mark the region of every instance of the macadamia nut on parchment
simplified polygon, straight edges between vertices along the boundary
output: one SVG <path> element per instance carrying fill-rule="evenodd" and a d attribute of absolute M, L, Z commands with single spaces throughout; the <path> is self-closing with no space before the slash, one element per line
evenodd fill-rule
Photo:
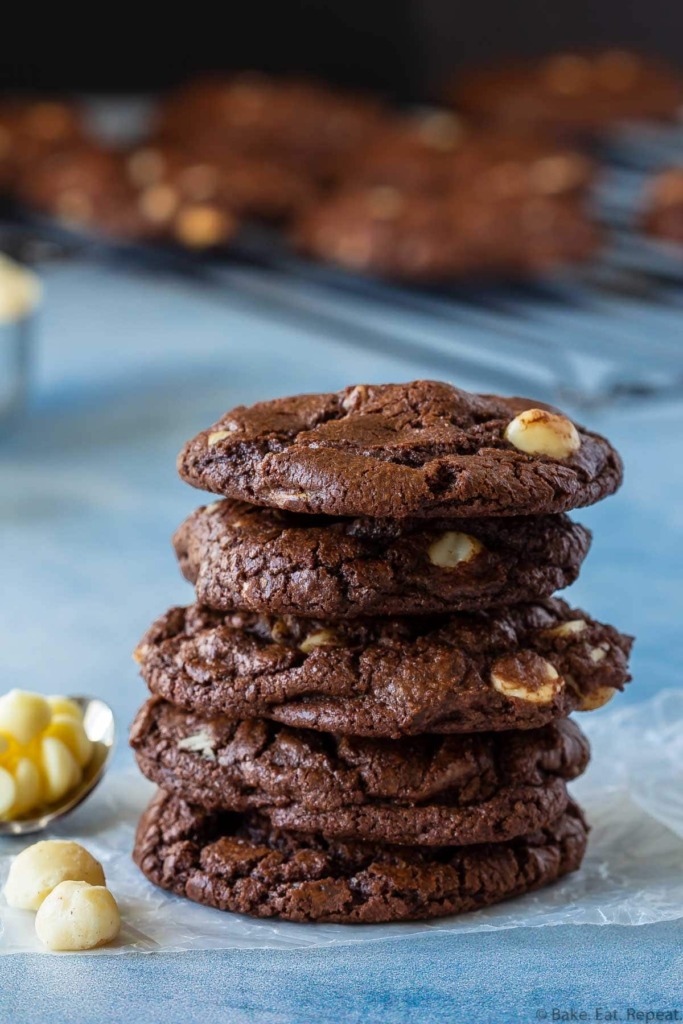
<path fill-rule="evenodd" d="M 56 886 L 65 881 L 86 882 L 95 886 L 105 886 L 105 876 L 101 864 L 86 850 L 75 842 L 59 840 L 45 840 L 24 849 L 12 862 L 4 891 L 7 902 L 12 907 L 29 910 L 37 910 Z"/>
<path fill-rule="evenodd" d="M 115 899 L 109 890 L 102 885 L 94 885 L 81 881 L 63 881 L 53 889 L 40 906 L 35 921 L 36 933 L 41 942 L 50 949 L 56 951 L 75 951 L 91 949 L 107 944 L 118 936 L 121 924 L 119 910 Z"/>

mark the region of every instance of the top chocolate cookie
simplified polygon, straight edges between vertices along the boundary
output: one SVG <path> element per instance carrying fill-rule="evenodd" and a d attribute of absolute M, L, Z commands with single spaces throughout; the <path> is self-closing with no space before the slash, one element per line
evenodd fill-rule
<path fill-rule="evenodd" d="M 393 385 L 360 385 L 335 393 L 304 395 L 237 407 L 186 444 L 177 461 L 181 477 L 194 486 L 234 498 L 300 512 L 345 516 L 396 517 L 486 516 L 555 513 L 589 505 L 614 492 L 622 481 L 622 461 L 606 439 L 579 427 L 551 407 L 526 399 L 472 394 L 442 382 L 420 381 Z"/>

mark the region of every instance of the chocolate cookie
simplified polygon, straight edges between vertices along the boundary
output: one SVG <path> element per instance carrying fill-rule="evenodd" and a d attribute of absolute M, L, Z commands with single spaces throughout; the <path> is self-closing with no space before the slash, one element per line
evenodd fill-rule
<path fill-rule="evenodd" d="M 602 244 L 602 234 L 578 202 L 545 196 L 527 195 L 495 198 L 481 193 L 482 183 L 475 180 L 473 187 L 459 189 L 446 197 L 404 192 L 390 187 L 346 188 L 310 205 L 294 226 L 291 242 L 304 254 L 354 271 L 373 274 L 383 278 L 424 283 L 446 283 L 465 278 L 521 278 L 547 273 L 556 268 L 591 260 Z"/>
<path fill-rule="evenodd" d="M 632 640 L 556 599 L 501 610 L 449 616 L 347 621 L 332 625 L 312 620 L 212 611 L 198 606 L 171 609 L 151 627 L 135 653 L 150 691 L 182 707 L 208 717 L 225 715 L 234 719 L 266 717 L 294 726 L 348 735 L 397 737 L 422 733 L 460 733 L 535 728 L 575 711 L 601 706 L 629 680 L 627 660 Z"/>
<path fill-rule="evenodd" d="M 590 533 L 563 515 L 456 520 L 332 519 L 263 508 L 228 499 L 196 510 L 175 533 L 174 545 L 184 576 L 195 585 L 198 603 L 212 608 L 333 618 L 375 615 L 406 615 L 480 609 L 542 598 L 574 582 L 590 545 Z"/>
<path fill-rule="evenodd" d="M 622 479 L 621 458 L 604 438 L 574 425 L 565 417 L 534 400 L 472 394 L 442 382 L 419 381 L 405 384 L 355 386 L 336 393 L 301 395 L 234 409 L 186 444 L 178 459 L 179 474 L 193 486 L 246 501 L 300 512 L 347 516 L 436 518 L 525 515 L 561 512 L 591 504 L 616 491 Z"/>
<path fill-rule="evenodd" d="M 0 100 L 0 188 L 10 189 L 20 185 L 24 173 L 30 173 L 33 164 L 48 154 L 78 143 L 83 137 L 81 112 L 75 104 L 60 99 L 12 98 Z"/>
<path fill-rule="evenodd" d="M 504 840 L 532 832 L 556 819 L 567 805 L 566 781 L 584 771 L 590 754 L 587 742 L 575 724 L 567 721 L 524 732 L 393 740 L 339 737 L 281 726 L 261 720 L 238 722 L 186 712 L 154 698 L 139 711 L 130 736 L 140 770 L 161 788 L 207 810 L 243 811 L 260 808 L 275 826 L 334 837 L 413 845 L 463 845 Z"/>
<path fill-rule="evenodd" d="M 260 917 L 279 917 L 291 920 L 352 923 L 424 919 L 474 910 L 544 886 L 579 867 L 586 848 L 587 827 L 579 809 L 573 803 L 554 823 L 532 835 L 503 843 L 469 847 L 415 848 L 339 841 L 279 831 L 257 815 L 211 814 L 195 809 L 175 796 L 159 793 L 145 812 L 137 830 L 134 859 L 148 879 L 160 887 L 218 909 Z"/>
<path fill-rule="evenodd" d="M 671 168 L 658 174 L 648 183 L 643 220 L 643 228 L 647 233 L 667 241 L 683 244 L 683 168 Z"/>
<path fill-rule="evenodd" d="M 192 149 L 209 143 L 235 152 L 288 164 L 310 177 L 326 179 L 370 138 L 380 120 L 383 106 L 373 98 L 333 89 L 320 83 L 285 77 L 280 78 L 252 73 L 247 73 L 228 78 L 204 78 L 191 82 L 163 103 L 156 130 L 160 137 L 178 141 Z"/>
<path fill-rule="evenodd" d="M 187 150 L 158 141 L 134 150 L 126 157 L 126 172 L 131 184 L 152 203 L 155 195 L 180 207 L 185 204 L 206 203 L 231 211 L 239 217 L 278 221 L 290 216 L 310 200 L 311 189 L 292 168 L 232 152 L 206 144 Z"/>
<path fill-rule="evenodd" d="M 84 144 L 50 155 L 37 163 L 23 176 L 20 194 L 26 203 L 55 217 L 78 229 L 126 240 L 149 240 L 172 241 L 194 249 L 227 244 L 235 234 L 238 222 L 234 214 L 222 200 L 194 199 L 162 184 L 137 189 L 129 179 L 123 153 L 93 144 Z"/>
<path fill-rule="evenodd" d="M 477 120 L 511 129 L 590 136 L 620 121 L 649 119 L 668 120 L 675 118 L 683 101 L 683 75 L 659 61 L 625 50 L 607 50 L 595 53 L 566 53 L 462 73 L 448 92 L 448 97 L 460 111 Z"/>
<path fill-rule="evenodd" d="M 364 150 L 355 156 L 345 176 L 345 182 L 370 187 L 390 186 L 400 192 L 447 196 L 465 188 L 472 196 L 489 201 L 514 197 L 556 197 L 581 195 L 590 186 L 595 174 L 594 164 L 586 154 L 557 142 L 498 131 L 472 131 L 454 114 L 444 111 L 434 111 L 424 115 L 387 119 Z"/>

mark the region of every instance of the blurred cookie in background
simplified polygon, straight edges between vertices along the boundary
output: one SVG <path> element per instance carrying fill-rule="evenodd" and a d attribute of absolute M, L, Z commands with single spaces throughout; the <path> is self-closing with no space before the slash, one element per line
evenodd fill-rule
<path fill-rule="evenodd" d="M 466 183 L 483 196 L 498 198 L 527 195 L 554 196 L 580 194 L 590 186 L 595 176 L 595 165 L 584 153 L 549 139 L 533 138 L 502 131 L 474 130 L 455 114 L 445 110 L 435 110 L 421 115 L 387 117 L 363 150 L 351 161 L 345 179 L 364 186 L 391 186 L 402 190 L 424 192 L 432 195 L 449 193 Z"/>
<path fill-rule="evenodd" d="M 663 62 L 628 50 L 610 49 L 598 52 L 559 53 L 538 59 L 499 64 L 463 72 L 457 76 L 446 91 L 446 97 L 460 112 L 478 122 L 520 131 L 549 132 L 567 136 L 593 136 L 619 122 L 627 120 L 671 120 L 676 117 L 683 102 L 683 75 Z"/>
<path fill-rule="evenodd" d="M 126 154 L 92 143 L 83 144 L 48 156 L 34 164 L 23 177 L 19 194 L 27 205 L 57 219 L 74 229 L 125 241 L 150 240 L 172 241 L 194 248 L 206 248 L 227 244 L 237 230 L 237 219 L 229 208 L 217 201 L 193 200 L 162 183 L 137 188 L 129 178 Z"/>
<path fill-rule="evenodd" d="M 11 189 L 25 170 L 35 161 L 66 146 L 70 146 L 82 140 L 84 135 L 81 112 L 76 104 L 65 100 L 54 99 L 0 98 L 0 189 Z"/>
<path fill-rule="evenodd" d="M 344 92 L 316 83 L 302 80 L 270 77 L 255 73 L 246 73 L 227 78 L 214 77 L 195 80 L 168 97 L 162 104 L 156 126 L 156 134 L 197 151 L 209 144 L 215 148 L 221 146 L 233 153 L 256 155 L 288 164 L 318 180 L 334 175 L 341 161 L 360 148 L 370 137 L 381 117 L 383 104 L 373 97 Z"/>
<path fill-rule="evenodd" d="M 137 190 L 166 190 L 182 203 L 215 203 L 239 216 L 269 221 L 283 221 L 301 209 L 316 191 L 312 183 L 306 181 L 290 167 L 228 151 L 205 143 L 190 150 L 160 141 L 136 148 L 126 156 L 125 165 L 128 182 Z"/>
<path fill-rule="evenodd" d="M 310 256 L 360 272 L 368 272 L 382 277 L 427 283 L 445 282 L 470 277 L 522 277 L 589 260 L 601 246 L 601 233 L 576 200 L 531 196 L 491 200 L 478 195 L 476 189 L 466 188 L 443 199 L 405 193 L 386 185 L 374 188 L 342 190 L 312 207 L 298 222 L 292 237 L 298 249 Z"/>
<path fill-rule="evenodd" d="M 649 234 L 665 240 L 683 244 L 683 167 L 666 169 L 659 173 L 646 184 L 645 206 L 642 222 L 643 229 Z"/>

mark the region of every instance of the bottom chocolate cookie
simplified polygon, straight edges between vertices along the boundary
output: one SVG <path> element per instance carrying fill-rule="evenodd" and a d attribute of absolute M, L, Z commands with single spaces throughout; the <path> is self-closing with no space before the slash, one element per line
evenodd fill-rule
<path fill-rule="evenodd" d="M 423 919 L 471 911 L 539 888 L 580 867 L 585 850 L 588 830 L 579 808 L 573 804 L 552 824 L 534 834 L 498 844 L 432 849 L 333 841 L 276 830 L 260 816 L 202 812 L 174 796 L 159 792 L 139 821 L 133 859 L 151 882 L 176 894 L 218 909 L 260 917 L 279 917 L 294 921 L 365 923 Z"/>

